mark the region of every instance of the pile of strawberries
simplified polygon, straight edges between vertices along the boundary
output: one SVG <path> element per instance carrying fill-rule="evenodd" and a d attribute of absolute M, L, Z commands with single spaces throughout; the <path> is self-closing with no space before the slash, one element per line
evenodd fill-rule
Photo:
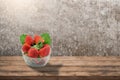
<path fill-rule="evenodd" d="M 22 34 L 20 37 L 20 41 L 22 44 L 22 50 L 24 53 L 25 54 L 30 57 L 35 58 L 39 58 L 44 57 L 48 55 L 49 55 L 50 51 L 50 47 L 51 41 L 50 37 L 48 33 L 44 33 L 40 35 L 34 35 L 34 38 L 33 38 L 29 35 Z"/>

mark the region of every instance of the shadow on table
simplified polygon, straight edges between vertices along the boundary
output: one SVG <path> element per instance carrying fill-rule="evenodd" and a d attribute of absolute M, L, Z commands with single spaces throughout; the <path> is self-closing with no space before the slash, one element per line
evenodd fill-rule
<path fill-rule="evenodd" d="M 55 75 L 53 76 L 57 75 L 55 76 L 59 75 L 60 68 L 62 67 L 62 64 L 53 65 L 49 63 L 45 66 L 43 67 L 31 67 L 32 69 L 43 74 L 44 75 Z"/>

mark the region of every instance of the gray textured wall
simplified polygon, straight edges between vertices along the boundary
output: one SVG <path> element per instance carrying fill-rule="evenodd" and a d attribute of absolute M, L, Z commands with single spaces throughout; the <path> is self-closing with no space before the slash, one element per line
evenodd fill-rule
<path fill-rule="evenodd" d="M 37 34 L 39 34 L 45 32 L 49 32 L 52 38 L 53 42 L 52 48 L 53 48 L 52 54 L 55 55 L 85 55 L 102 55 L 106 56 L 109 55 L 113 55 L 117 56 L 120 55 L 120 0 L 0 0 L 0 55 L 21 55 L 20 48 L 21 48 L 21 44 L 19 42 L 19 38 L 20 34 L 24 33 L 32 35 L 36 33 Z"/>

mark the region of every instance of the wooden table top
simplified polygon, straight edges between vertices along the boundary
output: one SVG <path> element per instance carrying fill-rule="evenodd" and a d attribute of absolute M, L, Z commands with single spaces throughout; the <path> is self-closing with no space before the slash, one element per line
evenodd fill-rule
<path fill-rule="evenodd" d="M 104 77 L 104 80 L 120 80 L 120 57 L 111 56 L 107 57 L 101 57 L 93 56 L 89 57 L 85 56 L 73 56 L 75 57 L 69 56 L 59 56 L 51 57 L 51 58 L 48 64 L 44 67 L 34 68 L 27 66 L 22 57 L 23 56 L 0 56 L 0 79 L 16 79 L 18 80 L 22 78 L 22 80 L 25 79 L 33 80 L 34 79 L 39 80 L 37 79 L 45 80 L 68 80 L 69 77 L 69 80 L 78 80 L 82 79 L 87 80 L 93 80 L 103 79 Z M 48 78 L 49 76 L 49 79 Z"/>

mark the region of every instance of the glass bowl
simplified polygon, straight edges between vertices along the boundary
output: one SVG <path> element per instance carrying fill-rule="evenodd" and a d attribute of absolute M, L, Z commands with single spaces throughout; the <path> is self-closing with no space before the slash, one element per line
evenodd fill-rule
<path fill-rule="evenodd" d="M 21 50 L 23 58 L 26 64 L 31 67 L 41 67 L 45 66 L 48 62 L 50 58 L 51 54 L 51 48 L 50 51 L 49 55 L 41 58 L 32 58 L 24 54 L 25 53 Z"/>

